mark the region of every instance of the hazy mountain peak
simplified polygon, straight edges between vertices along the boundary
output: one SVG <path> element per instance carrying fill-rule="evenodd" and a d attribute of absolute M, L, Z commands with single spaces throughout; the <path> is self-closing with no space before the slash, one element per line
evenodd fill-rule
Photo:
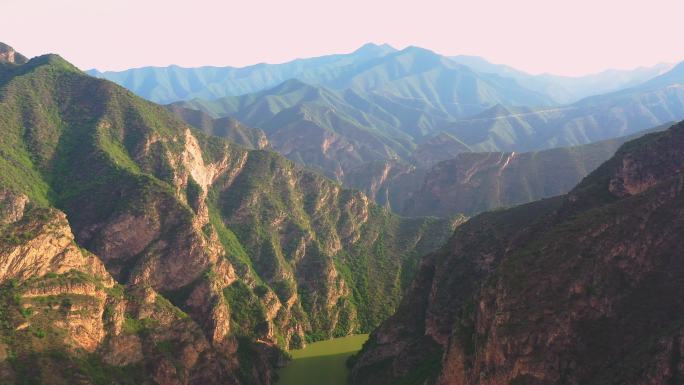
<path fill-rule="evenodd" d="M 652 79 L 645 83 L 638 88 L 646 87 L 650 87 L 657 86 L 655 87 L 669 86 L 681 84 L 684 84 L 684 62 L 680 62 L 673 67 L 668 71 Z"/>
<path fill-rule="evenodd" d="M 5 63 L 24 64 L 28 62 L 28 58 L 21 54 L 17 52 L 10 46 L 4 43 L 0 42 L 0 63 Z"/>
<path fill-rule="evenodd" d="M 367 43 L 362 46 L 352 53 L 359 55 L 379 55 L 391 53 L 397 51 L 396 49 L 388 44 L 384 43 L 384 44 Z"/>
<path fill-rule="evenodd" d="M 453 68 L 459 65 L 442 56 L 431 50 L 415 46 L 409 46 L 384 57 L 384 63 L 403 63 L 406 65 L 419 66 L 417 67 L 411 67 L 419 72 L 437 67 L 448 68 Z M 459 66 L 463 69 L 469 70 L 470 69 L 463 66 Z"/>
<path fill-rule="evenodd" d="M 434 51 L 424 48 L 417 46 L 409 46 L 398 52 L 401 54 L 421 55 L 426 56 L 438 56 Z"/>
<path fill-rule="evenodd" d="M 669 72 L 669 73 L 684 74 L 684 61 L 675 65 Z"/>

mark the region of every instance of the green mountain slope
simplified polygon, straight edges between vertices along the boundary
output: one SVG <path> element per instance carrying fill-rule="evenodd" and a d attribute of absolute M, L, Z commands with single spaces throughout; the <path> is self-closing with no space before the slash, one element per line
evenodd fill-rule
<path fill-rule="evenodd" d="M 379 204 L 400 215 L 406 203 L 416 191 L 420 189 L 429 169 L 414 166 L 405 162 L 389 160 L 370 162 L 349 170 L 345 174 L 342 183 L 346 186 L 362 191 Z"/>
<path fill-rule="evenodd" d="M 684 118 L 684 112 L 682 80 L 682 64 L 669 71 L 641 85 L 611 93 L 589 97 L 569 105 L 544 109 L 526 108 L 513 108 L 497 106 L 476 116 L 449 123 L 441 129 L 459 139 L 473 150 L 480 151 L 529 151 L 564 146 L 572 146 L 631 134 L 652 127 Z"/>
<path fill-rule="evenodd" d="M 275 150 L 298 163 L 317 170 L 340 181 L 345 179 L 345 173 L 373 162 L 398 160 L 424 168 L 464 152 L 527 152 L 559 147 L 576 146 L 632 134 L 668 122 L 684 118 L 680 83 L 679 66 L 639 86 L 612 93 L 594 96 L 569 105 L 539 108 L 513 105 L 521 103 L 505 96 L 505 91 L 522 96 L 500 77 L 486 78 L 428 51 L 413 48 L 396 52 L 368 62 L 326 87 L 307 84 L 298 80 L 290 80 L 274 88 L 253 94 L 223 98 L 211 101 L 197 99 L 173 105 L 203 111 L 215 117 L 230 116 L 251 126 L 263 128 Z M 431 77 L 436 72 L 452 75 L 439 75 L 440 82 Z M 433 80 L 417 80 L 417 73 Z M 441 89 L 431 89 L 427 84 L 440 85 Z M 496 92 L 487 87 L 498 87 Z"/>
<path fill-rule="evenodd" d="M 296 162 L 321 171 L 328 176 L 341 180 L 346 170 L 368 162 L 386 159 L 410 160 L 412 152 L 417 145 L 436 133 L 438 128 L 467 112 L 478 112 L 495 102 L 517 103 L 503 93 L 519 94 L 500 78 L 493 79 L 481 79 L 466 67 L 458 66 L 431 52 L 415 49 L 408 49 L 368 63 L 368 68 L 355 68 L 350 75 L 331 86 L 342 88 L 338 90 L 308 84 L 298 80 L 289 80 L 273 88 L 253 94 L 227 97 L 211 101 L 197 99 L 173 104 L 174 108 L 198 109 L 215 117 L 232 117 L 251 126 L 264 128 L 274 149 Z M 413 72 L 421 74 L 412 90 L 412 84 Z M 542 102 L 531 97 L 530 102 Z"/>
<path fill-rule="evenodd" d="M 467 116 L 481 111 L 489 106 L 500 104 L 512 106 L 539 106 L 555 104 L 546 96 L 528 89 L 511 79 L 492 74 L 478 73 L 445 57 L 426 49 L 415 47 L 409 47 L 403 50 L 359 64 L 345 74 L 325 84 L 335 89 L 352 89 L 362 92 L 370 92 L 382 95 L 389 95 L 408 100 L 420 100 L 429 102 L 435 109 L 446 112 L 453 116 Z"/>
<path fill-rule="evenodd" d="M 164 103 L 201 98 L 209 100 L 227 96 L 252 93 L 273 87 L 287 80 L 295 78 L 310 82 L 318 83 L 337 77 L 344 67 L 355 63 L 362 62 L 394 52 L 395 49 L 387 45 L 367 44 L 352 53 L 293 60 L 282 64 L 258 64 L 244 68 L 226 67 L 210 67 L 184 68 L 176 66 L 164 67 L 146 67 L 120 71 L 101 72 L 90 69 L 89 74 L 116 82 L 140 96 L 158 103 Z"/>
<path fill-rule="evenodd" d="M 683 249 L 684 198 L 684 123 L 663 132 L 651 134 L 623 145 L 615 156 L 592 173 L 567 195 L 478 216 L 457 229 L 453 237 L 442 250 L 426 257 L 398 312 L 374 332 L 355 361 L 351 384 L 551 384 L 680 383 L 682 378 L 680 351 L 684 303 L 681 299 L 683 265 L 679 250 Z"/>
<path fill-rule="evenodd" d="M 164 108 L 141 99 L 113 83 L 85 75 L 58 56 L 46 54 L 21 65 L 0 63 L 0 188 L 16 198 L 0 212 L 22 213 L 20 202 L 27 198 L 35 207 L 64 212 L 68 219 L 66 243 L 83 248 L 84 255 L 95 255 L 105 268 L 87 295 L 102 299 L 94 309 L 80 307 L 97 336 L 87 354 L 69 349 L 56 338 L 46 351 L 28 343 L 19 361 L 9 362 L 7 382 L 14 383 L 27 367 L 19 365 L 40 356 L 41 365 L 35 370 L 43 383 L 91 381 L 122 383 L 119 373 L 137 367 L 136 384 L 152 379 L 159 384 L 239 383 L 272 384 L 273 367 L 282 348 L 317 339 L 369 330 L 393 311 L 416 266 L 418 256 L 436 248 L 451 231 L 453 221 L 433 219 L 403 219 L 371 203 L 363 193 L 346 190 L 334 182 L 301 169 L 279 155 L 266 151 L 249 151 L 226 140 L 195 131 Z M 33 255 L 40 260 L 41 252 L 33 252 L 32 232 L 11 233 L 0 242 L 14 256 Z M 106 288 L 118 283 L 134 294 L 112 311 L 107 310 Z M 18 277 L 38 280 L 66 271 L 51 268 L 0 276 L 0 285 Z M 36 317 L 37 336 L 80 328 L 68 320 L 54 325 Z M 86 366 L 72 372 L 70 364 L 52 378 L 51 367 L 87 360 Z M 7 338 L 15 338 L 18 319 L 12 318 Z M 108 318 L 114 314 L 120 327 L 108 329 Z M 65 293 L 80 295 L 77 286 L 66 285 Z M 105 343 L 112 342 L 114 358 L 109 359 Z M 29 254 L 17 254 L 9 249 L 16 244 Z M 41 246 L 54 244 L 48 238 Z"/>
<path fill-rule="evenodd" d="M 425 49 L 411 47 L 398 51 L 386 45 L 368 44 L 351 53 L 296 60 L 281 64 L 259 64 L 243 68 L 217 67 L 182 68 L 175 66 L 161 68 L 149 67 L 113 72 L 88 71 L 92 75 L 111 80 L 150 100 L 162 103 L 191 100 L 197 98 L 211 100 L 223 97 L 254 93 L 271 88 L 285 81 L 294 79 L 335 89 L 352 89 L 358 92 L 372 92 L 385 96 L 394 96 L 406 104 L 418 99 L 429 102 L 432 108 L 458 116 L 470 115 L 497 103 L 509 105 L 543 105 L 554 104 L 549 97 L 521 86 L 516 81 L 494 74 L 478 73 L 447 58 Z"/>
<path fill-rule="evenodd" d="M 214 119 L 209 115 L 199 110 L 185 108 L 178 105 L 167 105 L 168 109 L 185 122 L 209 135 L 225 138 L 233 142 L 249 149 L 263 149 L 269 146 L 268 140 L 265 133 L 262 130 L 249 127 L 230 117 L 218 118 Z"/>
<path fill-rule="evenodd" d="M 425 103 L 414 103 L 421 107 L 400 104 L 378 95 L 358 93 L 352 90 L 340 91 L 310 85 L 297 80 L 290 80 L 272 89 L 255 94 L 224 98 L 213 101 L 195 100 L 171 105 L 175 108 L 181 107 L 201 110 L 216 117 L 230 116 L 251 126 L 262 128 L 266 133 L 273 148 L 294 161 L 312 168 L 322 170 L 327 176 L 339 178 L 347 168 L 378 159 L 407 158 L 418 139 L 427 133 L 440 122 L 445 123 L 447 119 L 445 114 L 433 110 Z"/>

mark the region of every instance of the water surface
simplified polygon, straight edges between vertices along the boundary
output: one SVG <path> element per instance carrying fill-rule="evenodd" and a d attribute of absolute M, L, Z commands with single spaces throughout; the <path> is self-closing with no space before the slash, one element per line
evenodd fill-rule
<path fill-rule="evenodd" d="M 277 385 L 346 385 L 348 372 L 345 364 L 348 357 L 360 350 L 363 344 L 368 338 L 367 334 L 343 337 L 309 344 L 303 349 L 289 351 L 293 359 L 287 366 L 279 371 L 280 379 Z"/>

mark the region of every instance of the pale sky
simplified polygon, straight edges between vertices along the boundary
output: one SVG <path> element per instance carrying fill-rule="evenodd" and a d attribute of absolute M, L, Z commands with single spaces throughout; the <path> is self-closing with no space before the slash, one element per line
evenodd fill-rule
<path fill-rule="evenodd" d="M 684 60 L 684 44 L 681 31 L 684 0 L 473 0 L 469 1 L 415 0 L 226 0 L 0 0 L 0 40 L 28 56 L 51 52 L 58 53 L 82 69 L 118 70 L 149 65 L 163 66 L 173 64 L 184 66 L 243 66 L 262 62 L 277 63 L 299 58 L 352 51 L 367 42 L 388 43 L 397 48 L 416 45 L 447 55 L 464 54 L 482 56 L 495 63 L 507 64 L 527 72 L 578 75 L 596 72 L 609 68 L 625 69 L 662 62 L 678 62 Z"/>

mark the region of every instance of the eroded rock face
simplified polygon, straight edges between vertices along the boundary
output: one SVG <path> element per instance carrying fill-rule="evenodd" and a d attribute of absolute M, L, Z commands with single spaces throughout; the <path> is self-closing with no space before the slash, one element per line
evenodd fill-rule
<path fill-rule="evenodd" d="M 632 196 L 643 192 L 660 182 L 664 178 L 668 176 L 681 173 L 684 167 L 682 160 L 684 156 L 681 149 L 684 144 L 684 138 L 677 135 L 673 135 L 670 142 L 656 141 L 647 144 L 633 152 L 627 153 L 621 157 L 620 165 L 609 182 L 609 191 L 615 195 L 622 197 Z"/>
<path fill-rule="evenodd" d="M 63 368 L 79 367 L 77 349 L 88 351 L 110 382 L 117 383 L 117 366 L 129 362 L 138 369 L 125 373 L 137 383 L 209 384 L 218 383 L 272 385 L 274 364 L 282 358 L 280 348 L 301 346 L 309 338 L 322 338 L 370 329 L 395 307 L 418 256 L 437 247 L 450 231 L 450 221 L 399 218 L 374 205 L 366 196 L 299 168 L 281 156 L 267 151 L 248 151 L 221 138 L 210 137 L 188 127 L 163 108 L 140 99 L 112 83 L 88 77 L 54 54 L 32 59 L 31 71 L 16 71 L 12 65 L 0 66 L 9 75 L 0 92 L 2 131 L 23 144 L 2 150 L 11 159 L 0 163 L 0 172 L 11 177 L 10 186 L 55 209 L 37 209 L 36 213 L 54 211 L 59 219 L 29 221 L 33 208 L 14 198 L 2 196 L 13 208 L 1 213 L 11 224 L 0 248 L 0 267 L 8 285 L 5 299 L 26 301 L 11 304 L 13 325 L 28 339 L 21 357 L 44 353 L 39 342 L 44 338 L 67 353 L 45 361 Z M 69 383 L 93 376 L 81 368 L 50 381 L 34 377 L 36 383 Z M 335 151 L 334 142 L 328 142 L 324 151 Z M 31 376 L 16 366 L 16 374 Z M 35 375 L 48 375 L 47 366 Z"/>
<path fill-rule="evenodd" d="M 24 64 L 29 60 L 24 56 L 17 52 L 11 47 L 3 43 L 0 43 L 0 63 L 4 62 L 7 63 L 20 64 Z"/>
<path fill-rule="evenodd" d="M 114 366 L 125 366 L 135 364 L 140 362 L 143 360 L 142 343 L 138 335 L 129 335 L 121 334 L 112 338 L 107 348 L 103 357 L 103 360 L 107 363 Z"/>
<path fill-rule="evenodd" d="M 242 152 L 234 153 L 227 151 L 222 157 L 213 162 L 205 162 L 197 140 L 188 129 L 184 128 L 176 137 L 166 138 L 152 134 L 142 142 L 134 155 L 142 167 L 147 167 L 149 171 L 167 179 L 173 187 L 173 192 L 163 188 L 147 187 L 148 191 L 140 193 L 138 186 L 131 187 L 123 186 L 116 194 L 133 196 L 137 205 L 115 211 L 109 216 L 91 217 L 82 215 L 82 209 L 89 209 L 76 206 L 69 210 L 74 214 L 73 222 L 79 236 L 78 241 L 100 256 L 109 270 L 119 282 L 136 285 L 145 284 L 158 291 L 167 292 L 181 289 L 202 280 L 207 271 L 214 271 L 219 279 L 208 293 L 208 297 L 199 299 L 202 305 L 178 304 L 193 308 L 192 315 L 203 327 L 207 336 L 214 342 L 227 338 L 230 317 L 218 317 L 223 308 L 222 289 L 236 279 L 233 267 L 222 256 L 225 252 L 216 234 L 206 230 L 211 228 L 206 201 L 208 189 L 218 175 L 228 174 L 234 162 L 241 162 Z M 159 157 L 165 158 L 162 162 L 172 167 L 172 173 L 158 169 Z M 169 146 L 179 146 L 180 151 L 163 150 Z M 197 190 L 192 194 L 186 193 L 191 183 Z M 93 204 L 92 210 L 97 210 L 97 198 L 85 205 Z M 111 129 L 112 124 L 100 124 L 101 129 Z M 109 199 L 103 194 L 102 200 Z"/>
<path fill-rule="evenodd" d="M 265 303 L 268 314 L 275 314 L 276 325 L 292 344 L 292 334 L 299 336 L 301 330 L 328 336 L 347 334 L 355 330 L 367 330 L 381 319 L 394 307 L 403 287 L 400 277 L 407 263 L 412 263 L 418 249 L 426 251 L 437 245 L 430 243 L 443 234 L 445 222 L 437 221 L 431 222 L 424 219 L 400 220 L 381 209 L 362 193 L 345 189 L 317 175 L 302 171 L 283 158 L 268 152 L 250 152 L 240 171 L 224 183 L 220 177 L 215 187 L 220 193 L 216 202 L 225 219 L 225 224 L 233 230 L 247 249 L 252 250 L 251 258 L 255 271 L 274 291 L 280 304 L 276 305 L 274 298 L 267 294 L 262 298 L 270 298 Z M 352 280 L 344 276 L 342 269 L 352 269 L 367 278 Z M 350 300 L 354 289 L 359 297 L 357 301 Z M 235 267 L 237 271 L 249 271 L 246 267 Z"/>
<path fill-rule="evenodd" d="M 472 215 L 502 207 L 512 206 L 567 193 L 587 175 L 611 157 L 624 142 L 633 137 L 624 137 L 568 148 L 557 148 L 543 151 L 518 153 L 512 152 L 461 153 L 448 160 L 436 164 L 426 171 L 425 177 L 420 186 L 414 190 L 399 211 L 403 215 L 411 216 L 420 215 L 435 215 L 440 216 L 458 213 Z"/>
<path fill-rule="evenodd" d="M 648 136 L 628 144 L 580 184 L 569 195 L 476 217 L 458 229 L 445 249 L 425 259 L 399 311 L 374 332 L 353 369 L 352 384 L 420 383 L 445 385 L 558 384 L 628 383 L 632 384 L 681 383 L 684 366 L 680 353 L 684 304 L 681 295 L 684 285 L 679 277 L 684 271 L 684 263 L 676 250 L 684 248 L 684 238 L 679 230 L 684 223 L 684 178 L 682 174 L 684 123 L 665 132 Z"/>
<path fill-rule="evenodd" d="M 23 217 L 28 199 L 25 195 L 13 193 L 5 189 L 0 189 L 0 225 L 11 224 L 19 220 Z"/>
<path fill-rule="evenodd" d="M 110 285 L 114 282 L 109 279 L 104 267 L 97 257 L 84 250 L 79 249 L 74 242 L 74 238 L 64 213 L 51 209 L 34 208 L 24 212 L 28 199 L 24 196 L 17 196 L 12 203 L 5 202 L 13 222 L 2 230 L 3 241 L 0 245 L 0 284 L 12 279 L 22 282 L 33 277 L 41 277 L 48 273 L 62 274 L 71 270 L 77 270 L 101 277 Z"/>
<path fill-rule="evenodd" d="M 65 357 L 91 354 L 112 367 L 135 365 L 151 366 L 156 369 L 150 373 L 126 373 L 145 382 L 148 376 L 159 384 L 214 384 L 235 382 L 236 362 L 222 361 L 221 356 L 234 353 L 222 347 L 230 337 L 225 333 L 215 341 L 208 341 L 199 325 L 148 286 L 131 286 L 127 289 L 117 284 L 96 256 L 76 246 L 65 215 L 57 210 L 33 207 L 26 197 L 15 197 L 3 203 L 14 202 L 14 207 L 5 207 L 13 216 L 13 223 L 0 229 L 0 298 L 2 302 L 3 329 L 0 333 L 10 345 L 3 345 L 3 351 L 11 350 L 15 358 L 11 365 L 1 365 L 0 380 L 13 384 L 17 378 L 32 378 L 41 383 L 53 383 L 61 378 L 67 380 L 82 369 L 69 366 L 50 368 L 51 355 L 62 351 Z M 222 276 L 231 279 L 230 265 L 225 265 Z M 229 324 L 224 315 L 215 322 L 220 326 Z M 41 354 L 47 354 L 44 360 L 35 360 Z M 261 369 L 269 374 L 269 366 Z M 24 362 L 33 362 L 29 367 Z"/>
<path fill-rule="evenodd" d="M 472 216 L 486 211 L 530 202 L 567 193 L 588 174 L 614 155 L 621 144 L 643 135 L 643 133 L 631 136 L 615 138 L 574 147 L 569 147 L 530 152 L 484 152 L 476 153 L 460 150 L 447 154 L 419 147 L 416 151 L 416 158 L 423 152 L 435 156 L 435 161 L 416 159 L 417 166 L 395 161 L 374 161 L 345 171 L 343 184 L 361 190 L 378 203 L 403 216 L 433 216 L 444 217 L 460 214 Z M 667 127 L 657 127 L 648 131 L 662 130 Z M 438 136 L 426 144 L 440 141 Z M 441 140 L 446 140 L 451 137 L 442 135 Z"/>

